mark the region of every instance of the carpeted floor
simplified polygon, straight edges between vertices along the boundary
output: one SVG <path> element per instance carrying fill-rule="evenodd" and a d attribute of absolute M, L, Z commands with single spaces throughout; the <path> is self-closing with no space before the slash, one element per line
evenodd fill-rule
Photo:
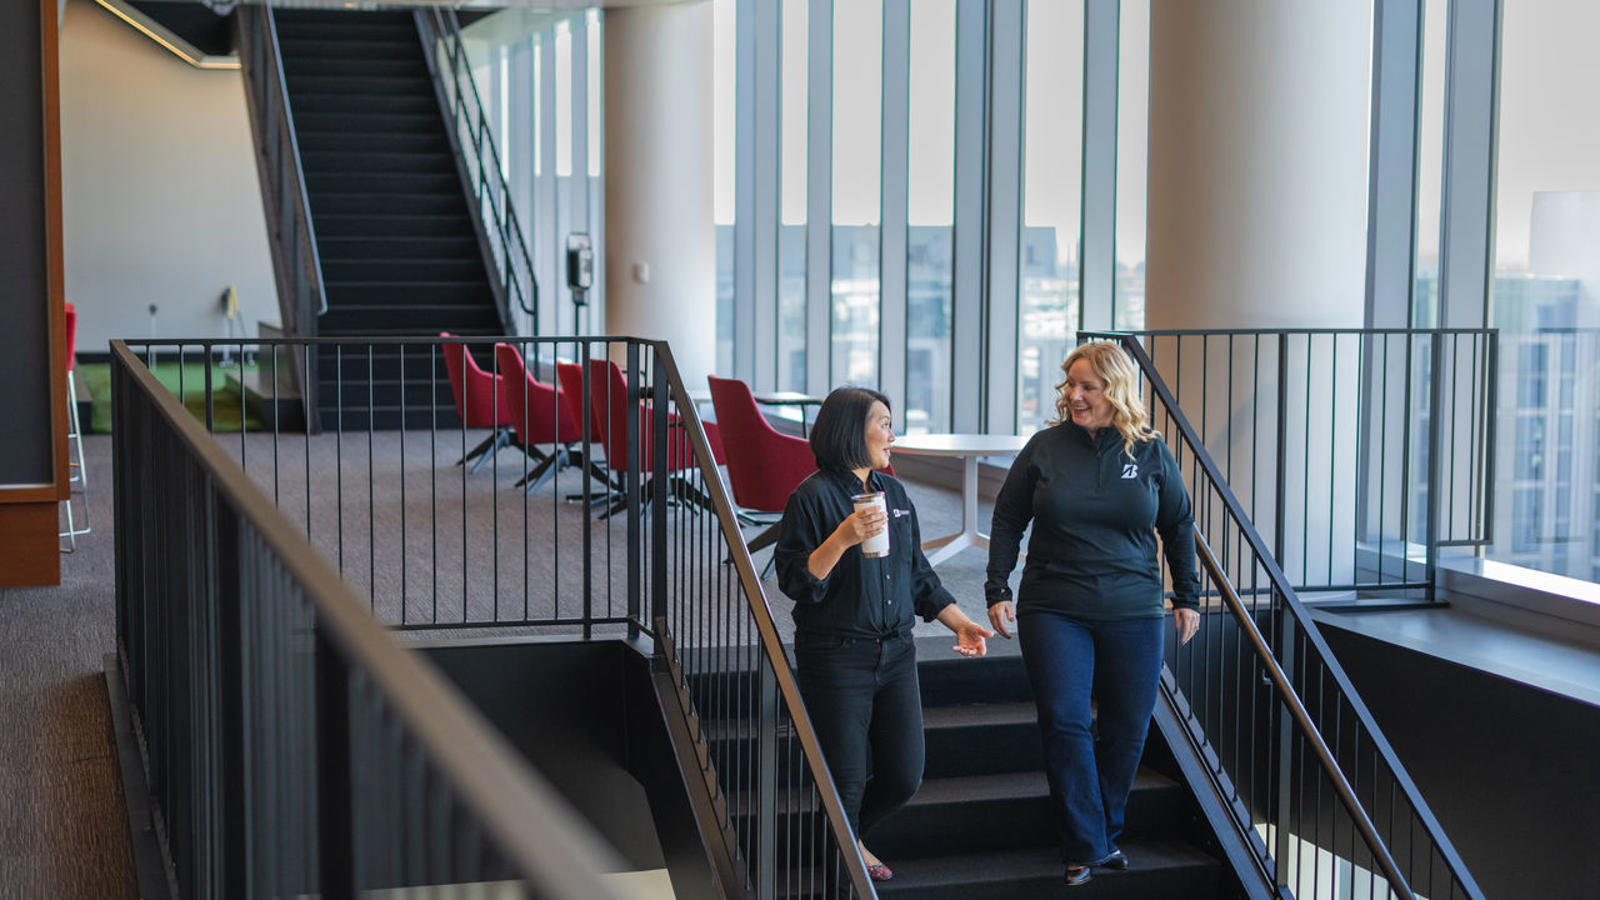
<path fill-rule="evenodd" d="M 78 537 L 78 552 L 62 556 L 62 585 L 52 588 L 0 589 L 0 730 L 0 898 L 119 898 L 136 896 L 127 825 L 102 672 L 102 656 L 114 647 L 114 611 L 109 438 L 87 437 L 84 448 L 90 477 L 93 533 Z"/>
<path fill-rule="evenodd" d="M 570 581 L 580 569 L 583 511 L 560 496 L 579 486 L 571 472 L 527 498 L 509 485 L 523 472 L 520 455 L 506 451 L 494 469 L 467 476 L 451 464 L 480 435 L 452 433 L 430 451 L 427 435 L 375 435 L 369 465 L 366 435 L 336 438 L 261 434 L 223 438 L 223 442 L 293 521 L 304 527 L 309 497 L 312 540 L 336 561 L 343 549 L 346 580 L 386 618 L 398 622 L 404 585 L 407 621 L 438 615 L 441 621 L 479 621 L 501 611 L 572 614 L 582 591 Z M 90 435 L 84 442 L 92 488 L 93 533 L 79 538 L 77 553 L 63 556 L 63 584 L 55 589 L 0 589 L 0 873 L 0 897 L 115 898 L 136 896 L 125 815 L 102 676 L 102 655 L 115 647 L 110 437 Z M 971 549 L 940 565 L 939 573 L 968 614 L 981 621 L 985 553 Z M 952 492 L 907 485 L 927 538 L 959 529 L 960 498 Z M 597 609 L 620 609 L 619 570 L 595 557 L 600 576 L 594 596 Z M 626 545 L 621 518 L 591 530 L 591 554 Z M 765 584 L 776 623 L 785 636 L 793 633 L 788 604 L 770 578 Z M 708 517 L 674 516 L 680 534 L 703 536 Z M 918 624 L 919 638 L 946 634 L 941 624 Z M 922 652 L 940 652 L 939 641 L 918 641 Z M 367 497 L 367 472 L 380 487 Z M 755 561 L 763 565 L 771 551 L 761 551 Z M 462 638 L 478 631 L 450 632 Z"/>

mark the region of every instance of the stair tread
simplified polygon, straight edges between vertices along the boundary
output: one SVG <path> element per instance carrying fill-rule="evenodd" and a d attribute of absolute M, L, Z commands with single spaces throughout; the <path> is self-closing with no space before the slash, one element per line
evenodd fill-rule
<path fill-rule="evenodd" d="M 907 812 L 915 813 L 919 808 L 979 801 L 1044 799 L 1049 795 L 1048 781 L 1042 769 L 994 774 L 953 776 L 926 779 L 906 806 Z M 1133 791 L 1167 790 L 1179 787 L 1176 781 L 1146 766 L 1141 766 L 1135 776 Z M 742 793 L 734 797 L 733 808 L 744 812 L 753 795 Z M 796 811 L 809 811 L 815 808 L 811 800 L 801 800 Z"/>
<path fill-rule="evenodd" d="M 933 706 L 923 711 L 925 729 L 1025 724 L 1035 723 L 1037 719 L 1037 709 L 1032 701 L 1005 703 L 991 703 Z"/>
<path fill-rule="evenodd" d="M 969 854 L 944 855 L 924 858 L 901 858 L 890 861 L 896 877 L 876 886 L 880 894 L 889 895 L 933 886 L 972 885 L 1002 881 L 1047 881 L 1059 884 L 1063 874 L 1063 865 L 1056 846 L 1039 846 Z M 1129 841 L 1122 846 L 1134 866 L 1124 873 L 1097 869 L 1094 879 L 1136 878 L 1139 874 L 1165 870 L 1220 867 L 1218 860 L 1191 844 L 1172 841 Z"/>
<path fill-rule="evenodd" d="M 487 282 L 482 278 L 475 279 L 375 280 L 353 279 L 325 279 L 324 284 L 345 287 L 405 287 L 420 286 L 443 287 L 456 287 L 468 285 L 481 285 Z M 345 304 L 349 307 L 361 306 L 361 304 Z"/>
<path fill-rule="evenodd" d="M 1047 778 L 1041 770 L 994 774 L 959 776 L 927 779 L 909 803 L 910 807 L 971 801 L 977 799 L 1005 799 L 1047 797 L 1049 792 Z M 1178 784 L 1170 778 L 1142 765 L 1135 775 L 1133 791 L 1175 788 Z"/>

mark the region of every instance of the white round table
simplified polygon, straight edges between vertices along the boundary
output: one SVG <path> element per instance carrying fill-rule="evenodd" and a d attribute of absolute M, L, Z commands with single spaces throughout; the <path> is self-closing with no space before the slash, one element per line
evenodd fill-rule
<path fill-rule="evenodd" d="M 1014 456 L 1025 446 L 1029 438 L 1024 436 L 965 433 L 936 433 L 898 437 L 892 447 L 893 454 L 958 457 L 963 459 L 962 508 L 962 530 L 957 533 L 925 541 L 922 546 L 931 564 L 935 565 L 969 547 L 988 548 L 989 536 L 978 531 L 978 462 L 981 457 Z"/>

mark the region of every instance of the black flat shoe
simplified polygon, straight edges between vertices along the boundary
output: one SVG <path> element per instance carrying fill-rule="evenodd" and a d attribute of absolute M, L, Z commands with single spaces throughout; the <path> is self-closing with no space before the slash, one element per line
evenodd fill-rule
<path fill-rule="evenodd" d="M 1125 854 L 1120 850 L 1116 850 L 1100 864 L 1102 867 L 1114 870 L 1121 871 L 1127 870 L 1130 865 L 1129 861 Z"/>
<path fill-rule="evenodd" d="M 1084 885 L 1092 879 L 1092 869 L 1087 866 L 1076 867 L 1068 866 L 1064 873 L 1064 881 L 1067 886 L 1072 887 Z"/>

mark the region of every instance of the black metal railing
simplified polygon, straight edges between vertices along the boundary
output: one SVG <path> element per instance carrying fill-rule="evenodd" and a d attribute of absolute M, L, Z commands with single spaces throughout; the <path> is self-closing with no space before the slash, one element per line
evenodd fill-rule
<path fill-rule="evenodd" d="M 307 542 L 315 546 L 376 618 L 401 631 L 473 629 L 483 633 L 653 638 L 658 672 L 668 672 L 684 713 L 679 731 L 696 742 L 686 750 L 706 793 L 701 834 L 735 894 L 803 893 L 821 897 L 868 897 L 871 891 L 716 464 L 722 450 L 713 425 L 708 434 L 663 342 L 582 337 L 144 342 L 129 344 L 143 358 L 190 361 L 168 379 L 179 399 Z M 276 360 L 310 354 L 332 369 L 340 386 L 320 433 L 290 432 L 269 412 L 278 406 Z M 453 357 L 482 367 L 481 380 L 464 379 L 459 400 L 447 376 Z M 406 409 L 405 429 L 375 430 L 387 411 Z M 486 423 L 470 414 L 479 404 L 494 412 Z"/>
<path fill-rule="evenodd" d="M 352 896 L 364 891 L 406 888 L 579 900 L 618 896 L 596 873 L 618 869 L 614 855 L 419 656 L 406 651 L 367 614 L 338 573 L 121 341 L 112 343 L 118 652 L 141 749 L 157 827 L 181 897 Z"/>
<path fill-rule="evenodd" d="M 504 162 L 495 142 L 493 127 L 485 113 L 454 9 L 433 6 L 413 12 L 429 64 L 447 110 L 447 127 L 462 162 L 493 257 L 493 277 L 507 322 L 521 335 L 539 334 L 539 290 L 527 238 L 514 209 Z M 523 313 L 520 321 L 514 316 L 514 309 Z"/>
<path fill-rule="evenodd" d="M 1263 882 L 1296 897 L 1355 896 L 1405 898 L 1479 898 L 1483 895 L 1319 632 L 1268 542 L 1257 530 L 1225 474 L 1138 335 L 1116 337 L 1139 365 L 1153 425 L 1177 457 L 1193 499 L 1201 568 L 1204 624 L 1196 639 L 1182 648 L 1169 641 L 1161 688 L 1215 796 L 1227 811 Z"/>
<path fill-rule="evenodd" d="M 235 16 L 238 43 L 268 228 L 284 332 L 308 337 L 318 334 L 318 317 L 328 312 L 320 258 L 293 117 L 285 84 L 283 62 L 271 5 L 242 5 Z M 299 377 L 303 372 L 296 374 L 307 416 L 315 407 L 315 379 Z"/>
<path fill-rule="evenodd" d="M 1337 599 L 1355 596 L 1433 600 L 1433 575 L 1441 547 L 1482 546 L 1492 542 L 1497 334 L 1494 330 L 1291 329 L 1287 330 L 1150 331 L 1121 334 L 1084 333 L 1081 337 L 1137 341 L 1174 394 L 1251 523 L 1267 538 L 1274 558 L 1299 592 Z"/>

